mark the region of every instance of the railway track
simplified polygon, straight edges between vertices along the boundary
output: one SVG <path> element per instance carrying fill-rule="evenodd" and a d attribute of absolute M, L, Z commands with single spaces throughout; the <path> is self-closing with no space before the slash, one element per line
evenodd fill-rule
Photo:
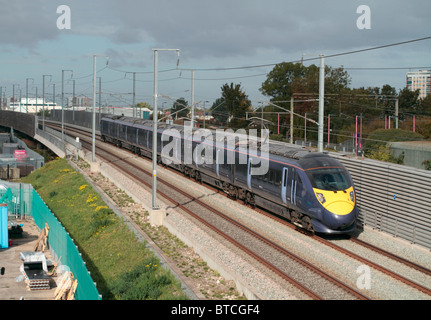
<path fill-rule="evenodd" d="M 170 186 L 171 190 L 174 190 L 183 197 L 182 201 L 176 200 L 164 193 L 163 196 L 170 201 L 173 205 L 181 208 L 189 214 L 209 228 L 213 229 L 211 218 L 203 218 L 201 214 L 197 216 L 196 211 L 202 212 L 202 210 L 194 210 L 187 207 L 184 203 L 192 203 L 200 205 L 203 208 L 212 213 L 212 216 L 216 215 L 244 233 L 248 233 L 254 240 L 247 240 L 248 243 L 255 243 L 255 241 L 259 241 L 267 247 L 266 251 L 279 252 L 276 254 L 281 254 L 297 264 L 298 268 L 304 269 L 304 267 L 330 282 L 336 282 L 338 288 L 341 288 L 355 299 L 367 299 L 370 298 L 360 293 L 356 290 L 320 270 L 320 269 L 309 265 L 309 263 L 293 253 L 286 250 L 275 243 L 252 231 L 215 209 L 210 207 L 201 201 L 188 195 L 174 186 Z M 301 284 L 295 284 L 297 281 L 294 276 L 290 275 L 282 270 L 283 263 L 276 265 L 276 262 L 272 265 L 266 261 L 264 257 L 259 257 L 252 249 L 260 246 L 254 245 L 247 247 L 234 238 L 230 236 L 220 229 L 215 231 L 222 236 L 271 270 L 286 281 L 296 286 L 310 297 L 314 299 L 330 299 L 334 298 L 319 294 L 306 288 Z M 313 236 L 317 241 L 367 265 L 388 275 L 426 294 L 431 296 L 431 290 L 427 287 L 406 278 L 363 257 L 340 247 L 328 240 L 315 236 Z M 431 271 L 428 269 L 396 256 L 391 253 L 365 243 L 355 238 L 350 239 L 358 245 L 364 246 L 394 260 L 404 264 L 425 274 L 431 275 Z M 297 229 L 296 227 L 259 209 L 261 212 L 291 228 Z M 137 170 L 143 170 L 130 163 L 128 163 Z M 159 178 L 159 181 L 167 185 L 168 187 L 168 183 Z M 143 182 L 148 188 L 152 188 L 147 182 Z M 120 170 L 122 168 L 116 164 L 119 159 L 114 162 Z M 149 176 L 152 174 L 145 171 L 145 175 Z M 135 176 L 136 179 L 142 179 Z"/>
<path fill-rule="evenodd" d="M 220 236 L 273 272 L 276 276 L 291 284 L 312 299 L 320 300 L 325 299 L 370 299 L 358 291 L 319 269 L 298 256 L 255 232 L 244 225 L 230 218 L 218 210 L 206 204 L 202 201 L 192 196 L 163 179 L 158 178 L 158 194 L 170 202 L 172 207 L 179 208 Z M 144 170 L 130 160 L 113 154 L 105 148 L 99 145 L 97 149 L 97 156 L 125 173 L 151 190 L 151 172 Z M 91 150 L 91 143 L 86 141 L 82 133 L 80 138 L 84 148 Z"/>

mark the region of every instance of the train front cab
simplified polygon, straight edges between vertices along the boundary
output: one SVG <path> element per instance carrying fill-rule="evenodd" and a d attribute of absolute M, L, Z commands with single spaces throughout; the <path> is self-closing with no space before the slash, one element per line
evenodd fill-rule
<path fill-rule="evenodd" d="M 320 217 L 317 219 L 311 219 L 315 232 L 330 234 L 347 234 L 353 232 L 356 227 L 357 211 L 354 187 L 353 182 L 347 170 L 338 162 L 328 157 L 323 160 L 323 165 L 311 162 L 305 166 L 304 170 L 312 186 L 313 192 L 310 197 L 314 197 L 313 202 L 318 206 L 313 206 Z"/>

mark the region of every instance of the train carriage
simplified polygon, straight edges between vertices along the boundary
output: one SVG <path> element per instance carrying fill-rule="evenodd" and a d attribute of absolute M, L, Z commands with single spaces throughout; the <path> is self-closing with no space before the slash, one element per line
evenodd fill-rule
<path fill-rule="evenodd" d="M 233 198 L 243 200 L 249 204 L 258 206 L 288 219 L 293 223 L 309 231 L 327 234 L 347 234 L 355 230 L 358 212 L 355 201 L 354 185 L 349 173 L 341 163 L 325 154 L 286 145 L 278 142 L 270 141 L 268 151 L 268 170 L 263 174 L 253 174 L 253 169 L 259 165 L 259 155 L 238 144 L 230 144 L 224 140 L 220 141 L 200 139 L 186 131 L 184 127 L 162 123 L 158 127 L 157 138 L 158 152 L 158 161 L 178 170 L 184 174 L 221 189 Z M 111 115 L 105 115 L 101 120 L 101 133 L 104 140 L 128 149 L 138 154 L 151 157 L 153 126 L 152 121 Z M 175 132 L 166 138 L 166 129 Z"/>

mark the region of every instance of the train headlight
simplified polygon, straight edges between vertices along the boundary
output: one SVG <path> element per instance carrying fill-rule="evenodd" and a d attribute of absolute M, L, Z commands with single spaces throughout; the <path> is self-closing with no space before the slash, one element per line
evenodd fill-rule
<path fill-rule="evenodd" d="M 353 203 L 354 201 L 354 193 L 352 190 L 350 193 L 350 198 Z"/>
<path fill-rule="evenodd" d="M 316 193 L 318 199 L 322 204 L 326 202 L 326 200 L 323 194 L 321 193 Z"/>

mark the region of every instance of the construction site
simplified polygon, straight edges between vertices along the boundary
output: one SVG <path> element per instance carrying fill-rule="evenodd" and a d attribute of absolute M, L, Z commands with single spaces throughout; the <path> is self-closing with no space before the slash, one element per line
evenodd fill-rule
<path fill-rule="evenodd" d="M 10 133 L 1 133 L 0 138 L 0 245 L 0 300 L 67 300 L 82 299 L 97 300 L 101 299 L 78 250 L 76 246 L 64 228 L 37 193 L 32 185 L 14 182 L 44 165 L 44 158 L 32 150 L 21 140 L 14 136 L 13 129 Z M 82 283 L 78 286 L 78 277 Z"/>

